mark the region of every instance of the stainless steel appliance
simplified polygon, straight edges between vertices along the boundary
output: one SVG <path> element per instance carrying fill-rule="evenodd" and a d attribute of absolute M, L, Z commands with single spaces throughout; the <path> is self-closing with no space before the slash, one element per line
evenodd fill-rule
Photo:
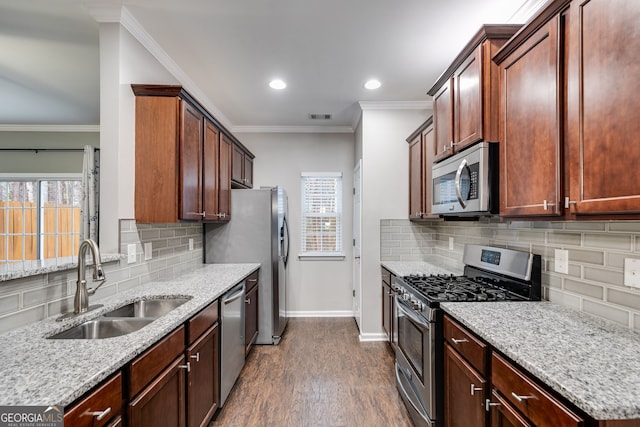
<path fill-rule="evenodd" d="M 498 186 L 498 143 L 481 142 L 466 149 L 453 156 L 433 165 L 432 170 L 432 212 L 441 215 L 474 216 L 495 214 L 499 211 Z"/>
<path fill-rule="evenodd" d="M 286 282 L 289 245 L 289 232 L 287 222 L 287 195 L 282 187 L 271 187 L 254 190 L 234 189 L 231 195 L 231 220 L 226 224 L 205 224 L 205 263 L 257 262 L 261 264 L 258 296 L 259 332 L 256 344 L 278 344 L 287 324 L 288 318 L 286 312 Z"/>
<path fill-rule="evenodd" d="M 244 365 L 245 359 L 245 345 L 244 341 L 245 317 L 244 309 L 245 283 L 244 281 L 230 290 L 222 297 L 220 305 L 221 329 L 220 397 L 220 407 L 223 406 L 238 376 Z"/>
<path fill-rule="evenodd" d="M 541 257 L 530 253 L 488 246 L 466 245 L 464 252 L 464 272 L 463 276 L 443 275 L 421 275 L 398 277 L 395 284 L 397 338 L 396 349 L 396 383 L 401 396 L 417 427 L 444 425 L 443 415 L 443 359 L 442 312 L 438 305 L 444 301 L 532 301 L 541 299 Z"/>

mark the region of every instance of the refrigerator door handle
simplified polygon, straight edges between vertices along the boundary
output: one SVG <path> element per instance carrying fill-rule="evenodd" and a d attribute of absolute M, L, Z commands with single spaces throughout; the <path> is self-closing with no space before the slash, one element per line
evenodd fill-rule
<path fill-rule="evenodd" d="M 286 267 L 288 261 L 289 251 L 289 233 L 288 224 L 285 216 L 283 219 L 283 227 L 281 232 L 283 235 L 283 243 L 282 241 L 283 247 L 283 259 L 285 267 Z"/>

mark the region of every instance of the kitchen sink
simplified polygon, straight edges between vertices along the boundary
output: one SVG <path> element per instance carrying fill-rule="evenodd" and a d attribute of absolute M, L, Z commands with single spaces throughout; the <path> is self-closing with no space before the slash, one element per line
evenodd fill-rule
<path fill-rule="evenodd" d="M 47 338 L 51 339 L 99 339 L 115 337 L 125 335 L 137 331 L 155 320 L 190 300 L 190 297 L 175 297 L 173 298 L 160 298 L 135 301 L 106 313 L 96 319 L 87 321 L 81 324 Z"/>
<path fill-rule="evenodd" d="M 184 297 L 178 297 L 174 298 L 160 299 L 141 300 L 133 302 L 104 314 L 103 317 L 150 318 L 157 318 L 162 316 L 190 300 L 190 298 Z"/>
<path fill-rule="evenodd" d="M 49 337 L 49 339 L 98 339 L 115 337 L 131 333 L 140 329 L 152 322 L 154 318 L 99 318 L 97 319 L 88 321 L 72 328 Z"/>

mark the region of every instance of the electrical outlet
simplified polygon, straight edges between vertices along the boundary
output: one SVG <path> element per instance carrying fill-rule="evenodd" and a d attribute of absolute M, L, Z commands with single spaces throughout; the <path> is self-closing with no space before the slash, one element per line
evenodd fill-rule
<path fill-rule="evenodd" d="M 449 250 L 454 250 L 454 237 L 449 237 Z"/>
<path fill-rule="evenodd" d="M 148 242 L 144 244 L 144 260 L 151 260 L 152 258 L 152 242 Z"/>
<path fill-rule="evenodd" d="M 136 261 L 136 245 L 134 244 L 130 244 L 127 246 L 128 254 L 128 263 L 135 263 Z"/>
<path fill-rule="evenodd" d="M 555 249 L 555 272 L 564 274 L 568 274 L 568 250 Z"/>
<path fill-rule="evenodd" d="M 624 258 L 624 285 L 632 287 L 640 287 L 640 259 Z"/>
<path fill-rule="evenodd" d="M 188 249 L 189 251 L 193 251 L 194 249 L 194 240 L 193 238 L 189 238 L 188 245 Z"/>

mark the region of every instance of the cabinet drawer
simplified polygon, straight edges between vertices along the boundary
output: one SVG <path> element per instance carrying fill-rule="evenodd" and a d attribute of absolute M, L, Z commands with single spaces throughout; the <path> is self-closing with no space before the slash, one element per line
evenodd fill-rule
<path fill-rule="evenodd" d="M 193 342 L 216 322 L 217 322 L 219 313 L 218 308 L 218 300 L 216 300 L 191 318 L 188 322 L 188 332 L 189 344 L 193 343 Z"/>
<path fill-rule="evenodd" d="M 516 408 L 521 412 L 538 427 L 576 427 L 585 425 L 585 421 L 570 410 L 561 402 L 539 386 L 524 373 L 496 353 L 492 353 L 491 366 L 492 370 L 491 379 L 493 386 Z"/>
<path fill-rule="evenodd" d="M 246 279 L 246 294 L 258 284 L 259 274 L 259 270 L 256 270 L 256 271 L 250 274 Z"/>
<path fill-rule="evenodd" d="M 444 339 L 457 351 L 482 375 L 486 375 L 486 371 L 488 352 L 488 346 L 468 332 L 462 326 L 445 316 L 444 321 Z"/>
<path fill-rule="evenodd" d="M 177 358 L 184 351 L 185 345 L 185 333 L 184 326 L 181 326 L 156 344 L 140 356 L 130 364 L 130 397 L 134 397 L 138 393 L 152 380 L 168 366 L 170 362 Z"/>
<path fill-rule="evenodd" d="M 65 411 L 64 422 L 65 425 L 81 427 L 88 426 L 95 427 L 108 425 L 109 422 L 120 415 L 122 411 L 122 375 L 119 373 L 107 381 L 69 410 Z"/>

